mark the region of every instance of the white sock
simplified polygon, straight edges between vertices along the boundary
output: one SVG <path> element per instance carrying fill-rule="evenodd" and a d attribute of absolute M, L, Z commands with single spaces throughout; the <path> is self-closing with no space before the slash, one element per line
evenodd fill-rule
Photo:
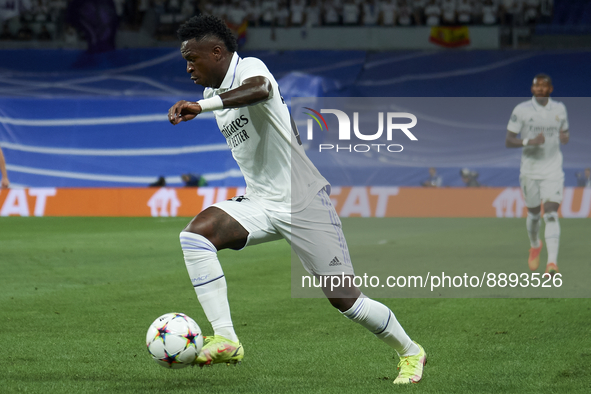
<path fill-rule="evenodd" d="M 180 235 L 180 240 L 186 266 L 199 301 L 216 335 L 220 335 L 232 341 L 238 340 L 233 327 L 227 296 L 227 287 L 225 277 L 217 256 L 217 251 L 211 242 L 201 235 L 183 231 Z"/>
<path fill-rule="evenodd" d="M 558 219 L 558 212 L 550 212 L 545 214 L 544 213 L 545 229 L 545 237 L 546 245 L 548 256 L 548 262 L 557 263 L 557 259 L 559 247 L 560 227 Z"/>
<path fill-rule="evenodd" d="M 539 231 L 540 227 L 541 217 L 540 213 L 535 215 L 529 212 L 527 213 L 526 226 L 527 230 L 530 241 L 531 247 L 539 247 Z"/>
<path fill-rule="evenodd" d="M 366 297 L 362 294 L 350 309 L 341 313 L 351 320 L 358 323 L 367 329 L 395 350 L 400 357 L 419 354 L 420 350 L 418 346 L 411 340 L 397 320 L 394 314 L 389 308 L 382 304 Z"/>

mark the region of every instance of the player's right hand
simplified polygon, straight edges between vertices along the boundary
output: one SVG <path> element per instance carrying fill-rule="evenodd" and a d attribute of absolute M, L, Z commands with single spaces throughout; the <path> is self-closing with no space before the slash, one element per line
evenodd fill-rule
<path fill-rule="evenodd" d="M 529 140 L 529 145 L 542 145 L 545 141 L 545 137 L 543 133 L 539 133 L 535 138 Z"/>
<path fill-rule="evenodd" d="M 168 112 L 168 119 L 171 124 L 175 125 L 183 121 L 188 121 L 194 119 L 202 110 L 201 106 L 198 103 L 181 100 L 171 107 Z"/>

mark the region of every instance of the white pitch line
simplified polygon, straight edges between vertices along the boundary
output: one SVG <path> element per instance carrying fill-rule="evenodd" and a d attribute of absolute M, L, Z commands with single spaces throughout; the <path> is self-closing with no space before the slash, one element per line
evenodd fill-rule
<path fill-rule="evenodd" d="M 345 60 L 334 64 L 310 68 L 299 70 L 300 72 L 305 73 L 314 73 L 326 71 L 346 67 L 353 66 L 364 63 L 366 59 L 359 59 Z"/>
<path fill-rule="evenodd" d="M 130 71 L 134 71 L 156 65 L 173 59 L 177 59 L 181 62 L 182 58 L 179 50 L 175 50 L 170 53 L 154 59 L 123 67 L 105 70 L 103 71 L 110 74 L 113 73 L 120 73 Z"/>
<path fill-rule="evenodd" d="M 107 74 L 120 73 L 130 71 L 134 71 L 152 66 L 177 58 L 182 62 L 182 57 L 179 50 L 175 50 L 170 53 L 159 57 L 154 59 L 148 60 L 135 64 L 133 64 L 117 68 L 100 70 L 94 70 L 90 72 L 100 72 L 103 74 Z M 31 76 L 38 76 L 38 72 L 20 72 L 11 70 L 8 72 L 0 72 L 0 77 L 5 77 L 7 76 L 12 78 L 15 76 L 22 76 L 26 77 Z"/>
<path fill-rule="evenodd" d="M 383 80 L 369 80 L 356 82 L 359 86 L 370 86 L 389 85 L 416 80 L 420 80 L 439 79 L 467 75 L 476 74 L 502 67 L 536 56 L 536 54 L 530 53 L 526 53 L 526 54 L 490 64 L 482 66 L 441 72 L 435 73 L 415 74 L 404 75 L 399 77 Z"/>
<path fill-rule="evenodd" d="M 421 51 L 423 52 L 413 53 L 409 54 L 386 59 L 379 60 L 367 62 L 364 66 L 364 69 L 368 70 L 369 69 L 386 64 L 390 64 L 404 61 L 417 58 L 434 55 L 441 52 L 431 51 Z"/>
<path fill-rule="evenodd" d="M 48 147 L 32 146 L 7 142 L 1 142 L 0 146 L 5 149 L 36 153 L 63 155 L 90 156 L 153 156 L 176 155 L 194 153 L 198 153 L 229 150 L 227 143 L 165 148 L 118 149 L 82 149 L 70 148 Z"/>
<path fill-rule="evenodd" d="M 160 89 L 164 92 L 177 95 L 182 94 L 183 92 L 165 85 L 154 80 L 150 78 L 137 76 L 117 75 L 114 75 L 110 77 L 111 79 L 128 81 L 141 82 L 146 84 Z"/>
<path fill-rule="evenodd" d="M 162 114 L 155 114 L 128 116 L 92 118 L 48 119 L 22 119 L 6 117 L 0 117 L 0 124 L 7 124 L 19 126 L 52 127 L 61 126 L 88 126 L 103 125 L 118 124 L 141 123 L 160 121 L 164 121 L 168 122 L 167 113 Z M 214 118 L 213 113 L 209 112 L 198 115 L 198 119 L 209 119 Z"/>

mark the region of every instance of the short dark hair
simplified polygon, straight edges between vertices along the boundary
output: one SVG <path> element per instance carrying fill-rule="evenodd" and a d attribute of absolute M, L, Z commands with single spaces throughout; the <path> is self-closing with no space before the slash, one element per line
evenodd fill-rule
<path fill-rule="evenodd" d="M 534 78 L 534 80 L 537 79 L 544 79 L 549 83 L 547 84 L 552 85 L 552 80 L 550 76 L 546 74 L 542 73 L 538 73 Z"/>
<path fill-rule="evenodd" d="M 201 15 L 193 17 L 180 26 L 177 32 L 178 37 L 182 42 L 192 39 L 194 39 L 198 41 L 208 36 L 213 36 L 218 38 L 225 44 L 226 48 L 229 52 L 235 52 L 237 49 L 237 42 L 232 32 L 220 18 L 210 15 Z"/>

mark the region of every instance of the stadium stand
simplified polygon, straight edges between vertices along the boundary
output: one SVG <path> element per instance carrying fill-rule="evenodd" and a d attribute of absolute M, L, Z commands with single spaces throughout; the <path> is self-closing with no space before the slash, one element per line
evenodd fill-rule
<path fill-rule="evenodd" d="M 375 25 L 388 26 L 427 25 L 426 6 L 444 23 L 496 25 L 511 47 L 522 33 L 541 46 L 554 42 L 554 48 L 586 44 L 591 33 L 591 4 L 588 0 L 464 1 L 379 0 L 374 2 L 318 0 L 265 1 L 123 0 L 44 0 L 36 1 L 0 1 L 0 48 L 61 48 L 65 49 L 2 50 L 0 74 L 0 143 L 6 155 L 14 186 L 146 186 L 164 174 L 168 184 L 182 186 L 181 173 L 201 172 L 212 186 L 245 184 L 210 114 L 203 116 L 195 123 L 171 129 L 164 113 L 178 99 L 200 99 L 201 92 L 187 79 L 174 33 L 179 24 L 200 11 L 224 17 L 240 36 L 246 23 L 249 27 L 303 27 L 344 26 L 353 30 Z M 588 123 L 588 98 L 590 52 L 535 50 L 505 51 L 444 51 L 436 50 L 384 52 L 358 51 L 240 51 L 240 55 L 261 57 L 276 76 L 287 103 L 294 97 L 398 97 L 402 108 L 418 97 L 438 97 L 443 107 L 446 97 L 462 104 L 465 114 L 460 124 L 447 113 L 429 113 L 430 121 L 422 121 L 417 131 L 421 145 L 405 145 L 404 156 L 390 156 L 384 165 L 376 165 L 372 155 L 352 155 L 344 162 L 333 155 L 309 152 L 327 178 L 336 184 L 418 186 L 431 166 L 436 166 L 446 186 L 463 186 L 458 171 L 466 166 L 479 172 L 479 182 L 489 186 L 518 186 L 519 151 L 504 149 L 505 126 L 512 107 L 529 94 L 529 82 L 534 74 L 544 71 L 553 77 L 556 89 L 553 95 L 564 98 L 571 115 L 572 142 L 563 147 L 567 187 L 576 185 L 575 172 L 590 165 L 591 140 L 583 131 Z M 106 33 L 103 42 L 83 44 L 84 31 L 74 29 L 78 16 L 93 18 L 94 13 L 101 13 L 104 24 L 94 27 Z M 165 47 L 109 50 L 114 44 L 113 33 L 128 32 L 127 39 L 147 35 L 152 45 Z M 483 114 L 480 107 L 495 97 L 504 97 L 490 113 Z M 306 126 L 300 114 L 294 114 L 301 128 Z M 462 101 L 463 96 L 479 99 Z M 420 113 L 421 106 L 411 109 Z"/>
<path fill-rule="evenodd" d="M 554 13 L 551 23 L 537 25 L 535 30 L 537 34 L 569 34 L 574 35 L 591 34 L 591 2 L 584 0 L 573 0 L 569 1 L 561 0 L 555 0 Z"/>
<path fill-rule="evenodd" d="M 9 35 L 3 40 L 18 39 L 17 34 L 23 25 L 30 26 L 34 34 L 20 40 L 32 40 L 46 25 L 53 40 L 64 39 L 69 25 L 78 23 L 73 10 L 80 8 L 80 4 L 94 3 L 92 12 L 106 15 L 111 13 L 123 30 L 143 30 L 160 40 L 174 40 L 177 27 L 193 15 L 202 12 L 216 15 L 228 21 L 230 25 L 237 29 L 245 22 L 251 27 L 266 26 L 288 27 L 305 26 L 371 26 L 375 25 L 388 26 L 433 25 L 432 19 L 448 25 L 459 24 L 480 24 L 489 25 L 509 22 L 505 15 L 511 14 L 520 23 L 537 22 L 543 11 L 541 5 L 548 0 L 518 1 L 512 9 L 507 8 L 511 1 L 485 0 L 416 0 L 412 1 L 398 0 L 361 1 L 305 0 L 278 1 L 252 0 L 209 1 L 205 0 L 115 0 L 111 1 L 85 0 L 41 0 L 37 1 L 14 1 L 0 2 L 0 10 L 4 16 L 0 18 Z M 558 18 L 579 17 L 580 13 L 566 13 L 565 1 L 557 1 Z M 433 12 L 438 16 L 429 19 L 427 14 Z M 584 0 L 578 0 L 580 8 L 584 8 Z"/>

